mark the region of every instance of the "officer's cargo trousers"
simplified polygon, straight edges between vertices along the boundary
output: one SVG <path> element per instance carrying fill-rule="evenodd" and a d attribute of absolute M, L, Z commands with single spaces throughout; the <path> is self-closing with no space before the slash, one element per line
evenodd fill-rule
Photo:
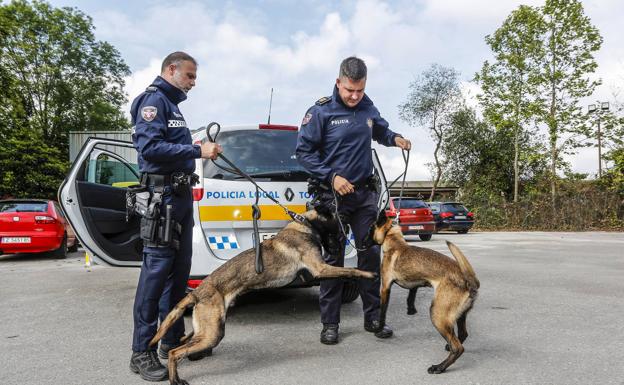
<path fill-rule="evenodd" d="M 172 213 L 174 219 L 182 225 L 179 251 L 169 247 L 143 247 L 143 260 L 134 303 L 134 328 L 132 348 L 135 352 L 147 351 L 149 343 L 157 331 L 159 317 L 162 322 L 170 311 L 185 295 L 191 265 L 192 251 L 192 234 L 193 222 L 192 197 L 190 188 L 180 192 L 179 196 L 171 194 L 171 186 L 165 186 L 163 198 L 163 207 L 170 203 L 173 207 Z M 178 344 L 180 339 L 184 334 L 184 319 L 180 318 L 163 338 L 161 342 L 171 345 Z"/>
<path fill-rule="evenodd" d="M 370 225 L 375 222 L 377 214 L 377 203 L 378 197 L 377 193 L 367 188 L 360 188 L 353 193 L 342 197 L 338 196 L 338 207 L 341 217 L 346 217 L 345 228 L 348 223 L 353 233 L 356 247 L 361 248 L 364 240 L 369 231 Z M 336 324 L 340 322 L 340 315 L 343 281 L 339 279 L 321 280 L 320 287 L 319 300 L 322 323 L 332 323 Z M 376 280 L 358 279 L 358 286 L 363 305 L 364 317 L 366 321 L 378 320 L 380 303 L 380 281 L 377 277 Z M 380 249 L 377 244 L 364 251 L 358 252 L 358 260 L 357 267 L 362 270 L 379 273 L 380 267 Z M 323 254 L 323 258 L 328 264 L 336 266 L 344 266 L 344 259 L 345 241 L 344 236 L 340 233 L 341 252 L 336 255 Z M 326 202 L 328 206 L 334 202 Z"/>

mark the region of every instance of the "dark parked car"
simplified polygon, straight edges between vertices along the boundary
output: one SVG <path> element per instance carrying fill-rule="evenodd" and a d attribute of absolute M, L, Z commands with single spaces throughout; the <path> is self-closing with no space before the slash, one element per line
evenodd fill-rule
<path fill-rule="evenodd" d="M 431 210 L 426 203 L 421 200 L 413 198 L 401 198 L 400 207 L 399 224 L 404 235 L 418 234 L 422 241 L 426 241 L 430 240 L 435 229 L 435 224 L 433 215 Z M 396 217 L 397 209 L 399 206 L 399 198 L 390 198 L 388 206 L 386 208 L 386 215 L 389 217 Z"/>
<path fill-rule="evenodd" d="M 68 250 L 75 251 L 77 247 L 75 234 L 59 207 L 57 202 L 48 200 L 29 199 L 0 200 L 0 254 L 51 252 L 56 258 L 65 258 Z"/>
<path fill-rule="evenodd" d="M 474 214 L 466 209 L 466 208 L 463 204 L 456 202 L 427 202 L 432 211 L 436 222 L 436 231 L 445 230 L 456 231 L 461 234 L 467 233 L 474 223 Z"/>

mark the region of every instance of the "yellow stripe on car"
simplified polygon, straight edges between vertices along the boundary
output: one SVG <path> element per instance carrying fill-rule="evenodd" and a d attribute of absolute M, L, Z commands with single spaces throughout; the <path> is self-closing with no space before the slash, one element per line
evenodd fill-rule
<path fill-rule="evenodd" d="M 253 220 L 252 213 L 252 207 L 249 205 L 231 205 L 229 206 L 200 206 L 199 211 L 200 221 L 204 222 L 213 221 L 249 221 Z M 260 220 L 291 220 L 282 207 L 275 205 L 259 205 L 261 212 Z M 288 209 L 297 213 L 303 213 L 306 208 L 305 204 L 301 205 L 285 205 Z"/>

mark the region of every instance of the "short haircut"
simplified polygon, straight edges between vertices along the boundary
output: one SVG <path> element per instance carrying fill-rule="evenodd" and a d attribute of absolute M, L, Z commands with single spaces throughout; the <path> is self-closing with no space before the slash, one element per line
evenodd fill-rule
<path fill-rule="evenodd" d="M 365 63 L 362 59 L 352 56 L 343 60 L 340 66 L 339 78 L 347 78 L 356 81 L 367 78 L 367 68 Z"/>
<path fill-rule="evenodd" d="M 197 66 L 196 60 L 185 52 L 178 51 L 170 54 L 164 59 L 161 68 L 161 73 L 163 73 L 169 65 L 173 64 L 178 65 L 184 61 L 189 61 Z"/>

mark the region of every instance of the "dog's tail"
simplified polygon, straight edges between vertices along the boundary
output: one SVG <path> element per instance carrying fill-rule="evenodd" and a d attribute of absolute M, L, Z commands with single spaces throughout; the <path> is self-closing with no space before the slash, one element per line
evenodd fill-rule
<path fill-rule="evenodd" d="M 149 344 L 149 346 L 155 346 L 158 342 L 164 335 L 168 330 L 179 318 L 183 316 L 185 309 L 191 306 L 194 306 L 197 302 L 197 297 L 191 292 L 186 296 L 174 307 L 161 324 L 157 331 L 156 335 L 152 339 Z"/>
<path fill-rule="evenodd" d="M 468 284 L 470 292 L 476 292 L 479 287 L 480 287 L 480 283 L 476 276 L 476 274 L 474 270 L 469 262 L 466 257 L 458 247 L 451 242 L 447 240 L 446 242 L 449 249 L 457 261 L 459 265 L 461 271 Z"/>

